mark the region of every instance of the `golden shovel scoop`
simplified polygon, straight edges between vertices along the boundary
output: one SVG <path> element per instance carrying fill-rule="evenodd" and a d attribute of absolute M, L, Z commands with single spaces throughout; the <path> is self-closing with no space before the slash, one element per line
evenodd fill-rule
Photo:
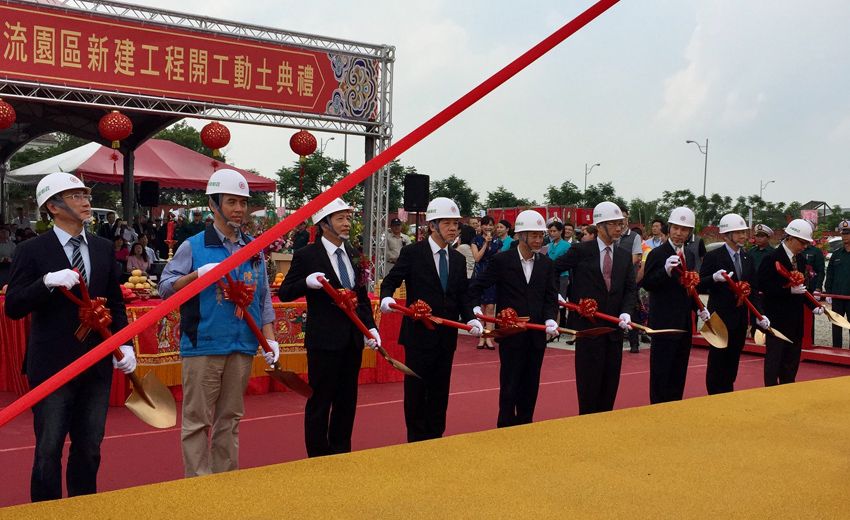
<path fill-rule="evenodd" d="M 704 338 L 713 346 L 720 349 L 728 347 L 728 331 L 723 321 L 716 313 L 712 313 L 708 321 L 704 323 L 700 331 Z"/>
<path fill-rule="evenodd" d="M 133 385 L 133 390 L 125 402 L 125 406 L 133 412 L 139 419 L 153 427 L 162 429 L 176 426 L 176 406 L 174 398 L 167 386 L 152 372 L 148 372 L 140 381 L 135 372 L 128 375 Z"/>
<path fill-rule="evenodd" d="M 850 322 L 843 316 L 830 309 L 825 306 L 821 306 L 823 309 L 825 314 L 829 320 L 831 322 L 835 325 L 839 326 L 846 329 L 850 329 Z"/>
<path fill-rule="evenodd" d="M 680 329 L 653 329 L 649 327 L 639 324 L 632 322 L 631 325 L 632 327 L 645 332 L 649 335 L 664 335 L 681 334 L 687 331 Z"/>
<path fill-rule="evenodd" d="M 309 384 L 302 379 L 293 370 L 283 370 L 278 360 L 272 368 L 265 369 L 265 372 L 271 377 L 300 395 L 309 399 L 313 395 L 313 391 Z"/>
<path fill-rule="evenodd" d="M 385 359 L 391 366 L 405 374 L 422 379 L 422 378 L 408 367 L 402 363 L 389 356 L 388 352 L 382 346 L 378 346 L 378 351 Z"/>

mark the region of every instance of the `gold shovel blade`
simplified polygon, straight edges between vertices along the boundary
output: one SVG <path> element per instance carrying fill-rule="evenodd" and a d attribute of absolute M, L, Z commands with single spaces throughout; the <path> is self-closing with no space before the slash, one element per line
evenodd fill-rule
<path fill-rule="evenodd" d="M 149 425 L 161 429 L 173 427 L 176 423 L 176 404 L 173 396 L 170 391 L 153 372 L 148 372 L 141 381 L 141 388 L 154 406 L 149 405 L 135 388 L 125 401 L 125 406 L 144 422 Z"/>
<path fill-rule="evenodd" d="M 307 398 L 312 397 L 313 391 L 309 384 L 302 379 L 292 370 L 283 370 L 277 362 L 274 368 L 268 368 L 264 371 L 274 379 L 295 392 Z"/>
<path fill-rule="evenodd" d="M 681 334 L 686 331 L 679 329 L 652 329 L 646 326 L 640 324 L 632 323 L 633 328 L 643 331 L 649 335 L 662 335 Z"/>
<path fill-rule="evenodd" d="M 772 327 L 769 327 L 768 330 L 776 337 L 787 342 L 792 343 L 794 343 L 782 333 L 778 330 Z"/>
<path fill-rule="evenodd" d="M 850 329 L 850 322 L 843 316 L 830 309 L 823 307 L 824 311 L 830 322 L 836 325 L 846 329 Z"/>
<path fill-rule="evenodd" d="M 704 323 L 700 331 L 704 338 L 713 346 L 717 348 L 726 348 L 728 345 L 728 331 L 722 319 L 714 312 L 710 317 L 708 322 Z"/>
<path fill-rule="evenodd" d="M 766 334 L 760 329 L 756 329 L 755 334 L 754 332 L 753 338 L 754 342 L 759 345 L 765 345 L 766 343 Z"/>
<path fill-rule="evenodd" d="M 378 351 L 391 366 L 405 374 L 422 379 L 422 378 L 408 367 L 402 363 L 389 356 L 388 352 L 381 346 L 379 346 Z"/>
<path fill-rule="evenodd" d="M 576 338 L 589 337 L 594 337 L 612 332 L 616 329 L 609 327 L 596 327 L 592 328 L 583 330 L 579 330 L 571 332 Z"/>

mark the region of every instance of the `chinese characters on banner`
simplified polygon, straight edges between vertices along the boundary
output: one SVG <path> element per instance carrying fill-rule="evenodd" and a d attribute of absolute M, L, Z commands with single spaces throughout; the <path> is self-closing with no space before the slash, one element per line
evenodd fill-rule
<path fill-rule="evenodd" d="M 290 110 L 323 114 L 336 89 L 345 88 L 335 80 L 330 60 L 326 53 L 291 48 L 230 38 L 55 11 L 34 5 L 25 7 L 5 4 L 0 6 L 0 30 L 2 30 L 0 72 L 8 78 L 167 97 Z"/>

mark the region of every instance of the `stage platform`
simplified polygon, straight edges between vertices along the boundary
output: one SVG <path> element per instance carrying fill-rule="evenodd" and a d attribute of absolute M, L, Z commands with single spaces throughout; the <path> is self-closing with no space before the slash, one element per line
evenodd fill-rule
<path fill-rule="evenodd" d="M 0 508 L 0 520 L 122 518 L 144 519 L 321 518 L 847 518 L 844 487 L 850 465 L 850 378 L 842 377 L 691 399 L 674 403 L 625 409 L 603 414 L 551 420 L 515 428 L 458 435 L 428 442 L 392 446 L 319 459 L 297 461 L 194 479 L 173 481 L 47 503 Z"/>

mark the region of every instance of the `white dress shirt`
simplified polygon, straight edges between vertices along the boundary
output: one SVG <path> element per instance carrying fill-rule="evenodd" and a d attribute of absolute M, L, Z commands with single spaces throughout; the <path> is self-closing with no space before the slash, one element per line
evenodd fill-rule
<path fill-rule="evenodd" d="M 72 257 L 73 253 L 73 245 L 69 243 L 72 237 L 69 233 L 54 225 L 53 230 L 59 240 L 68 259 L 69 263 L 73 266 L 73 261 Z M 82 232 L 83 239 L 80 244 L 80 250 L 86 273 L 86 282 L 88 282 L 90 278 L 91 268 L 90 256 L 85 232 Z"/>
<path fill-rule="evenodd" d="M 516 247 L 517 251 L 519 255 L 523 272 L 527 283 L 530 283 L 530 279 L 533 271 L 535 255 L 534 254 L 527 260 L 523 258 L 522 254 L 519 250 L 519 247 Z"/>
<path fill-rule="evenodd" d="M 432 251 L 433 259 L 435 263 L 436 271 L 439 275 L 440 270 L 439 265 L 439 261 L 440 257 L 439 252 L 441 249 L 430 235 L 428 239 L 430 247 Z M 448 245 L 441 250 L 446 250 L 446 258 L 447 266 L 446 264 L 447 273 L 448 275 Z"/>
<path fill-rule="evenodd" d="M 617 247 L 615 242 L 610 245 L 610 246 L 605 244 L 598 236 L 597 238 L 597 243 L 599 248 L 600 256 L 600 272 L 604 273 L 604 269 L 605 247 L 610 248 L 610 254 L 612 261 L 612 266 L 613 264 L 614 248 Z"/>
<path fill-rule="evenodd" d="M 326 238 L 323 235 L 322 239 L 322 243 L 326 250 L 335 273 L 340 282 L 342 281 L 340 274 L 336 252 L 339 248 L 343 252 L 342 257 L 348 274 L 348 278 L 352 284 L 352 286 L 357 286 L 357 281 L 354 277 L 354 271 L 347 253 L 345 250 L 344 246 L 336 246 Z"/>

